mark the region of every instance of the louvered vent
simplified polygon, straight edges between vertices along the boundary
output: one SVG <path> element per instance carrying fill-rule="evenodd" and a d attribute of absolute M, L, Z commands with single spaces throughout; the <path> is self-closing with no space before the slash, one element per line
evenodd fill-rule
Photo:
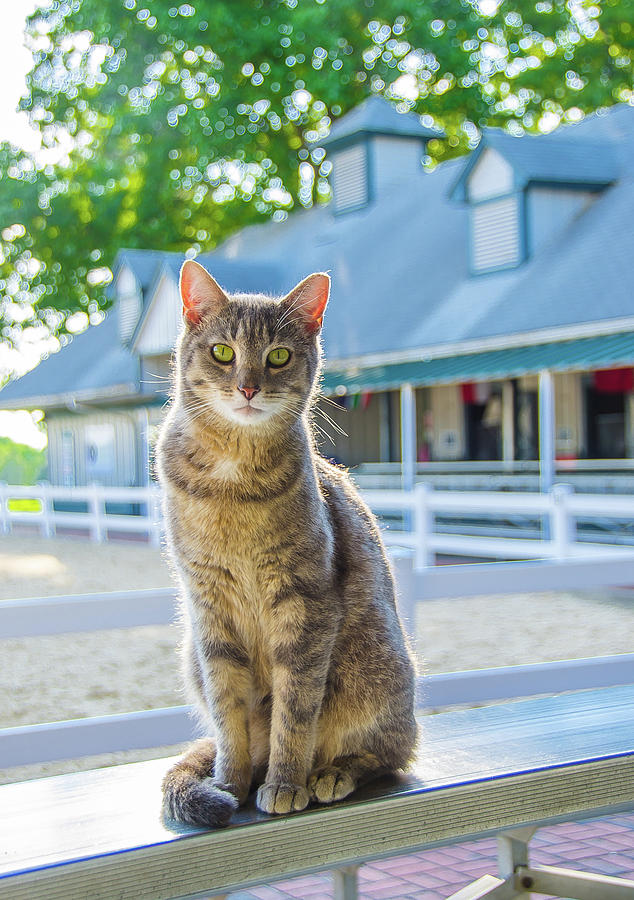
<path fill-rule="evenodd" d="M 119 300 L 119 332 L 121 341 L 127 341 L 132 335 L 137 323 L 141 309 L 141 303 L 139 295 L 135 293 L 121 296 Z"/>
<path fill-rule="evenodd" d="M 337 152 L 333 157 L 333 183 L 334 205 L 335 212 L 339 213 L 361 207 L 368 202 L 368 181 L 367 148 L 365 144 L 358 144 Z"/>
<path fill-rule="evenodd" d="M 498 268 L 511 267 L 520 263 L 522 258 L 519 221 L 520 205 L 518 195 L 485 202 L 472 207 L 472 252 L 473 268 L 476 273 Z"/>

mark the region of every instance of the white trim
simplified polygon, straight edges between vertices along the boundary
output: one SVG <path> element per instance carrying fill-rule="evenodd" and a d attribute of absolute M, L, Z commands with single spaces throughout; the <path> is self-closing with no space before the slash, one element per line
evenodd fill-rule
<path fill-rule="evenodd" d="M 51 409 L 66 408 L 73 411 L 77 405 L 90 401 L 105 400 L 115 397 L 135 397 L 139 396 L 136 384 L 131 382 L 123 384 L 110 386 L 99 389 L 94 389 L 54 395 L 38 395 L 2 402 L 2 394 L 0 390 L 0 409 Z"/>
<path fill-rule="evenodd" d="M 622 317 L 617 319 L 578 324 L 573 326 L 557 326 L 550 328 L 486 338 L 427 346 L 412 349 L 338 358 L 329 358 L 324 361 L 324 370 L 364 368 L 373 366 L 397 364 L 406 362 L 425 361 L 494 350 L 536 345 L 552 342 L 573 340 L 581 338 L 605 336 L 634 330 L 634 317 Z"/>

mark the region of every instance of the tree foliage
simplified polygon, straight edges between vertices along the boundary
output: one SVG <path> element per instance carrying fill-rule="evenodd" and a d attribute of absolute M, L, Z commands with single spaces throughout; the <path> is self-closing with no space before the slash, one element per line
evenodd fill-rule
<path fill-rule="evenodd" d="M 429 142 L 430 164 L 465 151 L 483 125 L 505 126 L 513 132 L 545 130 L 617 101 L 633 102 L 634 0 L 510 0 L 497 7 L 494 0 L 361 0 L 196 0 L 171 7 L 167 0 L 55 0 L 27 22 L 34 62 L 23 104 L 41 133 L 45 150 L 35 157 L 7 145 L 0 146 L 0 287 L 4 294 L 3 320 L 5 340 L 38 322 L 62 332 L 69 313 L 107 306 L 105 288 L 115 254 L 122 247 L 185 250 L 209 249 L 238 227 L 328 198 L 329 161 L 319 143 L 334 120 L 373 92 L 383 94 L 404 110 L 413 110 L 443 129 L 445 137 Z"/>
<path fill-rule="evenodd" d="M 30 446 L 15 442 L 7 437 L 0 437 L 0 481 L 15 485 L 33 485 L 46 476 L 47 466 L 45 451 L 36 449 Z"/>

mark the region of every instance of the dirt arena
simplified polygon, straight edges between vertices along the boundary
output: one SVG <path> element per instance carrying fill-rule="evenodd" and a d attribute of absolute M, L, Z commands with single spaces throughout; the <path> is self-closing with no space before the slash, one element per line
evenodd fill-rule
<path fill-rule="evenodd" d="M 182 704 L 176 648 L 178 639 L 176 626 L 152 627 L 0 641 L 0 728 Z M 556 593 L 427 601 L 419 607 L 417 652 L 424 670 L 435 673 L 630 652 L 634 651 L 634 591 L 583 594 Z M 160 550 L 143 544 L 123 543 L 93 544 L 84 539 L 47 539 L 14 535 L 0 537 L 0 600 L 53 595 L 169 586 L 173 582 Z M 156 751 L 144 751 L 0 771 L 0 783 L 121 761 L 148 758 L 172 751 L 161 747 Z"/>

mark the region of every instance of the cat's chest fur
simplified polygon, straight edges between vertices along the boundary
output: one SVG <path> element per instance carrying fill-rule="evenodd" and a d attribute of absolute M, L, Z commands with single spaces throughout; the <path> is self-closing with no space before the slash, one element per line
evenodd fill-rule
<path fill-rule="evenodd" d="M 265 480 L 271 489 L 271 494 L 240 494 L 239 487 L 249 469 L 237 459 L 226 456 L 211 461 L 202 481 L 198 472 L 189 470 L 190 480 L 180 484 L 170 483 L 168 490 L 168 518 L 173 533 L 172 545 L 188 595 L 198 608 L 198 620 L 219 615 L 225 618 L 249 654 L 263 685 L 267 684 L 271 639 L 279 630 L 279 615 L 301 616 L 301 612 L 286 604 L 284 611 L 275 609 L 274 598 L 298 554 L 302 553 L 303 531 L 297 528 L 296 509 L 311 506 L 311 496 L 304 479 L 295 477 L 292 467 L 285 473 L 283 467 Z"/>

